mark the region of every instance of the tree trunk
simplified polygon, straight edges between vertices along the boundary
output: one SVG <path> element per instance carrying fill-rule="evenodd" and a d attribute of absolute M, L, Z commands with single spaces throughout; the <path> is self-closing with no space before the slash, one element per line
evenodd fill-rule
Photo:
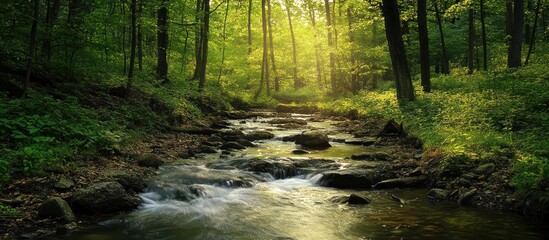
<path fill-rule="evenodd" d="M 157 13 L 157 49 L 158 53 L 157 66 L 157 73 L 158 77 L 164 81 L 167 81 L 168 67 L 167 57 L 168 39 L 168 16 L 167 1 L 163 0 L 159 9 Z"/>
<path fill-rule="evenodd" d="M 262 65 L 261 74 L 260 85 L 253 99 L 257 99 L 261 93 L 262 92 L 264 80 L 268 79 L 268 57 L 267 30 L 267 25 L 266 6 L 267 0 L 262 0 L 262 22 L 263 44 L 263 54 Z"/>
<path fill-rule="evenodd" d="M 42 44 L 42 50 L 47 59 L 48 63 L 50 62 L 52 53 L 51 40 L 52 36 L 51 35 L 51 31 L 54 26 L 57 19 L 58 19 L 61 5 L 61 0 L 48 0 L 47 5 L 46 21 L 45 28 L 45 37 Z"/>
<path fill-rule="evenodd" d="M 125 95 L 127 97 L 129 97 L 131 91 L 133 79 L 134 71 L 135 60 L 136 50 L 137 35 L 136 24 L 136 0 L 131 0 L 131 40 L 130 61 L 128 73 L 128 78 L 126 90 Z"/>
<path fill-rule="evenodd" d="M 138 66 L 139 70 L 142 70 L 143 68 L 143 40 L 142 31 L 141 16 L 143 12 L 143 4 L 141 0 L 138 4 L 138 14 L 139 20 L 137 24 L 137 50 Z"/>
<path fill-rule="evenodd" d="M 512 30 L 511 41 L 508 58 L 508 67 L 510 68 L 521 67 L 521 52 L 522 48 L 524 16 L 524 0 L 514 0 L 513 19 L 513 26 Z"/>
<path fill-rule="evenodd" d="M 480 0 L 480 9 L 481 19 L 480 17 L 481 23 L 482 40 L 483 54 L 483 67 L 484 71 L 487 71 L 488 67 L 488 56 L 487 51 L 488 53 L 487 44 L 487 37 L 485 23 L 486 13 L 484 8 L 485 6 L 484 1 L 486 0 Z"/>
<path fill-rule="evenodd" d="M 248 34 L 247 38 L 248 42 L 248 56 L 251 55 L 252 51 L 252 35 L 251 22 L 252 4 L 252 0 L 249 0 L 248 7 L 248 17 L 247 28 Z"/>
<path fill-rule="evenodd" d="M 223 39 L 222 44 L 222 48 L 221 63 L 219 71 L 217 80 L 218 86 L 221 86 L 220 81 L 224 65 L 225 56 L 226 40 L 226 27 L 228 14 L 229 8 L 229 0 L 226 0 L 226 6 L 224 19 L 223 24 L 222 37 Z"/>
<path fill-rule="evenodd" d="M 474 9 L 470 5 L 468 12 L 469 27 L 468 28 L 468 73 L 469 75 L 473 74 L 474 70 L 474 43 L 475 39 L 474 18 Z"/>
<path fill-rule="evenodd" d="M 313 5 L 312 0 L 307 0 L 307 4 L 312 25 L 314 33 L 315 39 L 315 57 L 316 61 L 317 81 L 319 86 L 323 86 L 322 76 L 322 72 L 321 55 L 320 56 L 321 48 L 320 43 L 318 43 L 318 36 L 316 27 L 316 23 L 315 10 Z"/>
<path fill-rule="evenodd" d="M 351 91 L 354 95 L 355 94 L 359 91 L 359 86 L 358 81 L 356 61 L 356 56 L 354 44 L 355 39 L 354 35 L 354 31 L 353 27 L 354 17 L 352 13 L 350 8 L 348 8 L 347 11 L 347 15 L 349 31 L 350 54 L 351 67 L 350 72 L 351 70 Z"/>
<path fill-rule="evenodd" d="M 382 0 L 383 4 L 382 8 L 384 17 L 386 33 L 393 70 L 395 81 L 395 86 L 398 100 L 405 100 L 412 101 L 415 99 L 413 86 L 412 83 L 407 59 L 403 41 L 400 23 L 400 18 L 398 10 L 398 6 L 396 0 Z"/>
<path fill-rule="evenodd" d="M 297 74 L 297 56 L 296 43 L 292 22 L 290 7 L 291 7 L 291 1 L 287 0 L 286 1 L 286 10 L 288 18 L 292 42 L 293 56 L 292 74 L 294 82 L 294 89 L 298 89 L 304 85 L 299 81 Z"/>
<path fill-rule="evenodd" d="M 417 6 L 418 28 L 419 35 L 420 53 L 421 77 L 421 83 L 424 92 L 430 92 L 431 85 L 430 78 L 430 71 L 429 48 L 429 44 L 427 23 L 427 19 L 426 4 L 427 0 L 418 0 Z"/>
<path fill-rule="evenodd" d="M 203 90 L 205 86 L 207 67 L 208 41 L 209 43 L 209 31 L 210 13 L 211 15 L 210 8 L 210 0 L 204 0 L 203 3 L 204 14 L 203 21 L 203 29 L 200 42 L 201 44 L 200 50 L 201 50 L 200 54 L 201 56 L 200 60 L 201 60 L 200 64 L 199 73 L 199 91 Z"/>
<path fill-rule="evenodd" d="M 271 21 L 271 1 L 267 0 L 267 14 L 268 32 L 270 55 L 274 79 L 275 91 L 278 92 L 279 90 L 279 80 L 276 68 L 274 49 L 273 42 L 272 26 Z M 270 94 L 270 82 L 268 78 L 266 82 L 267 92 L 269 96 Z"/>
<path fill-rule="evenodd" d="M 441 60 L 442 64 L 442 71 L 441 72 L 446 75 L 450 73 L 449 66 L 449 61 L 446 48 L 444 36 L 443 31 L 441 15 L 440 11 L 438 7 L 437 0 L 434 0 L 435 13 L 439 30 L 441 46 L 442 56 Z"/>
<path fill-rule="evenodd" d="M 195 80 L 198 78 L 200 70 L 202 54 L 202 42 L 201 44 L 203 33 L 204 27 L 203 23 L 204 17 L 204 6 L 203 2 L 207 0 L 196 0 L 195 17 L 196 26 L 195 33 L 195 66 L 193 74 L 191 80 Z"/>
<path fill-rule="evenodd" d="M 525 63 L 524 65 L 527 65 L 529 61 L 535 42 L 536 30 L 538 22 L 538 20 L 541 4 L 541 0 L 537 0 L 535 12 L 534 22 L 532 30 L 532 35 L 530 38 L 530 42 L 528 51 Z"/>
<path fill-rule="evenodd" d="M 329 3 L 329 0 L 325 0 L 325 6 L 326 16 L 328 35 L 328 46 L 329 50 L 330 66 L 330 80 L 332 93 L 337 93 L 336 78 L 335 59 L 335 55 L 333 47 L 334 47 L 334 42 L 332 34 L 333 30 L 332 22 L 331 11 Z"/>
<path fill-rule="evenodd" d="M 524 42 L 526 43 L 530 43 L 530 39 L 531 33 L 530 18 L 529 20 L 528 15 L 525 16 L 524 33 Z M 532 12 L 533 11 L 532 0 L 527 0 L 527 10 L 528 12 Z"/>
<path fill-rule="evenodd" d="M 38 17 L 38 14 L 40 2 L 39 0 L 34 0 L 33 3 L 33 16 L 31 29 L 29 41 L 28 53 L 27 57 L 26 76 L 24 82 L 23 90 L 21 94 L 21 98 L 26 96 L 28 92 L 31 74 L 32 71 L 33 59 L 36 43 L 36 37 Z"/>

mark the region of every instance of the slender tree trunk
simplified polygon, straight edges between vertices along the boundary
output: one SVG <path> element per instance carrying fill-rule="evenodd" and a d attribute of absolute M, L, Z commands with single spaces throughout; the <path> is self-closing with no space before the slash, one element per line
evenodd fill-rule
<path fill-rule="evenodd" d="M 195 20 L 197 26 L 195 30 L 195 68 L 191 80 L 195 80 L 197 79 L 199 75 L 202 59 L 202 42 L 201 44 L 204 28 L 203 22 L 204 18 L 204 4 L 203 2 L 207 0 L 198 0 L 196 1 Z"/>
<path fill-rule="evenodd" d="M 222 37 L 223 39 L 222 46 L 221 65 L 219 70 L 217 82 L 218 82 L 218 86 L 221 86 L 220 81 L 224 65 L 225 56 L 226 40 L 226 27 L 228 14 L 229 8 L 229 0 L 226 0 L 226 6 L 224 19 L 223 24 Z"/>
<path fill-rule="evenodd" d="M 46 56 L 48 63 L 50 62 L 52 53 L 51 41 L 52 35 L 51 36 L 51 31 L 55 24 L 59 16 L 59 13 L 61 5 L 61 0 L 48 0 L 47 5 L 46 23 L 45 28 L 45 37 L 42 44 L 42 50 L 43 52 Z"/>
<path fill-rule="evenodd" d="M 524 30 L 524 42 L 526 43 L 530 43 L 530 42 L 531 31 L 530 20 L 527 14 L 525 17 Z M 528 12 L 532 12 L 533 11 L 532 0 L 527 0 L 527 10 Z"/>
<path fill-rule="evenodd" d="M 251 22 L 252 4 L 252 0 L 249 0 L 248 7 L 248 17 L 247 28 L 248 34 L 247 38 L 248 42 L 248 55 L 251 55 L 252 51 L 252 35 Z"/>
<path fill-rule="evenodd" d="M 157 28 L 158 26 L 157 35 L 157 48 L 158 52 L 157 67 L 157 73 L 158 77 L 164 81 L 167 81 L 168 69 L 167 55 L 168 41 L 168 16 L 167 1 L 163 0 L 159 9 L 157 13 Z"/>
<path fill-rule="evenodd" d="M 524 65 L 527 65 L 529 61 L 532 51 L 534 47 L 535 41 L 536 32 L 538 21 L 539 14 L 541 5 L 541 0 L 537 0 L 535 12 L 534 22 L 532 30 L 532 35 L 530 38 L 530 42 L 528 51 L 525 63 Z"/>
<path fill-rule="evenodd" d="M 127 85 L 125 95 L 128 98 L 131 92 L 131 91 L 134 74 L 135 57 L 136 53 L 137 34 L 136 25 L 136 0 L 131 0 L 131 41 L 130 60 Z"/>
<path fill-rule="evenodd" d="M 202 91 L 204 89 L 205 85 L 207 69 L 207 59 L 208 51 L 209 35 L 209 31 L 210 13 L 211 15 L 210 8 L 210 0 L 204 0 L 203 3 L 204 14 L 203 25 L 203 30 L 201 38 L 201 59 L 199 75 L 199 91 Z"/>
<path fill-rule="evenodd" d="M 328 35 L 328 46 L 329 50 L 330 66 L 330 80 L 332 93 L 337 93 L 336 79 L 335 58 L 334 48 L 334 44 L 333 35 L 332 37 L 333 30 L 331 12 L 329 1 L 330 0 L 325 0 L 325 6 L 326 16 Z"/>
<path fill-rule="evenodd" d="M 267 0 L 267 14 L 268 32 L 270 55 L 273 75 L 274 77 L 274 81 L 275 91 L 278 92 L 279 90 L 279 81 L 275 60 L 273 35 L 272 33 L 271 12 L 272 14 L 271 7 L 271 1 Z M 268 95 L 270 94 L 270 82 L 268 78 L 266 82 L 266 83 Z"/>
<path fill-rule="evenodd" d="M 318 35 L 316 27 L 316 23 L 315 10 L 311 0 L 307 0 L 307 5 L 309 10 L 309 14 L 311 21 L 314 33 L 315 41 L 315 55 L 316 63 L 317 77 L 317 81 L 319 86 L 323 86 L 322 75 L 322 70 L 321 57 L 320 53 L 321 51 L 321 47 L 319 43 L 318 42 Z"/>
<path fill-rule="evenodd" d="M 437 0 L 434 0 L 435 13 L 439 30 L 441 46 L 442 56 L 441 63 L 442 61 L 442 73 L 446 75 L 450 73 L 449 66 L 449 61 L 446 48 L 444 36 L 443 31 L 441 15 L 440 11 L 438 7 Z"/>
<path fill-rule="evenodd" d="M 38 0 L 34 0 L 33 3 L 33 16 L 30 36 L 29 40 L 29 44 L 27 57 L 26 76 L 24 82 L 23 90 L 21 96 L 21 97 L 25 97 L 28 93 L 30 80 L 32 70 L 34 51 L 35 53 L 36 39 L 37 26 L 38 20 L 38 16 L 40 1 Z"/>
<path fill-rule="evenodd" d="M 294 82 L 294 89 L 298 89 L 304 85 L 299 81 L 297 74 L 297 57 L 296 42 L 294 34 L 294 31 L 292 23 L 291 13 L 290 9 L 291 5 L 291 1 L 287 0 L 286 1 L 286 10 L 288 18 L 290 31 L 291 34 L 292 44 L 293 53 L 292 58 L 293 56 L 292 74 Z"/>
<path fill-rule="evenodd" d="M 482 39 L 483 55 L 483 70 L 487 72 L 488 66 L 488 60 L 487 37 L 485 23 L 486 13 L 484 7 L 485 9 L 485 5 L 484 1 L 486 0 L 480 0 L 480 12 L 481 18 L 480 16 L 481 24 Z"/>
<path fill-rule="evenodd" d="M 510 68 L 521 67 L 521 55 L 523 36 L 522 37 L 523 32 L 524 16 L 524 0 L 514 0 L 513 19 L 513 26 L 512 30 L 511 43 L 508 58 L 508 67 Z"/>
<path fill-rule="evenodd" d="M 137 50 L 138 66 L 139 70 L 143 70 L 143 43 L 142 28 L 141 17 L 143 10 L 143 5 L 142 1 L 139 1 L 138 6 L 138 15 L 139 19 L 137 25 Z"/>
<path fill-rule="evenodd" d="M 430 71 L 429 48 L 429 44 L 427 23 L 427 19 L 426 4 L 427 0 L 418 0 L 417 6 L 418 28 L 419 35 L 420 53 L 421 77 L 421 83 L 424 92 L 430 92 L 431 85 L 430 78 Z"/>
<path fill-rule="evenodd" d="M 471 5 L 468 11 L 469 24 L 468 31 L 468 73 L 469 75 L 473 74 L 474 70 L 474 44 L 475 40 L 474 17 L 474 10 Z"/>
<path fill-rule="evenodd" d="M 506 0 L 506 31 L 508 43 L 508 49 L 507 47 L 508 53 L 508 66 L 509 64 L 509 56 L 511 56 L 512 55 L 511 50 L 512 41 L 513 29 L 513 21 L 514 23 L 513 16 L 513 0 Z"/>
<path fill-rule="evenodd" d="M 263 88 L 263 84 L 266 79 L 268 79 L 268 57 L 267 30 L 267 23 L 266 4 L 267 4 L 266 0 L 262 0 L 261 9 L 262 7 L 262 22 L 263 44 L 263 54 L 262 65 L 261 74 L 260 85 L 253 99 L 257 99 L 261 93 Z"/>
<path fill-rule="evenodd" d="M 398 10 L 398 6 L 396 0 L 382 0 L 383 4 L 382 8 L 384 17 L 386 33 L 393 69 L 395 81 L 395 86 L 398 100 L 405 100 L 412 101 L 415 99 L 413 86 L 412 83 L 407 59 L 402 36 L 402 32 L 400 24 L 400 18 Z"/>
<path fill-rule="evenodd" d="M 357 74 L 356 57 L 354 45 L 354 34 L 353 23 L 354 17 L 352 13 L 350 8 L 347 8 L 347 15 L 349 31 L 350 54 L 351 68 L 351 89 L 352 93 L 356 94 L 357 93 L 359 89 L 359 85 L 357 81 Z"/>

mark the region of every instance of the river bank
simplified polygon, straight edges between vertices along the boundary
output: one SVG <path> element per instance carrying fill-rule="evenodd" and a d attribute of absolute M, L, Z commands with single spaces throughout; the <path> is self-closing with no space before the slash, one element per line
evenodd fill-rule
<path fill-rule="evenodd" d="M 324 182 L 320 184 L 328 187 L 368 189 L 375 185 L 376 189 L 421 187 L 432 186 L 436 188 L 423 198 L 430 198 L 434 201 L 458 202 L 462 205 L 473 205 L 504 209 L 509 207 L 504 204 L 512 192 L 505 188 L 510 172 L 506 169 L 494 166 L 486 165 L 470 169 L 458 176 L 453 173 L 444 172 L 439 165 L 442 156 L 435 152 L 422 152 L 422 143 L 416 138 L 396 132 L 383 132 L 385 121 L 378 119 L 351 120 L 341 117 L 325 117 L 318 115 L 298 120 L 289 113 L 268 113 L 232 112 L 224 114 L 225 118 L 218 118 L 209 125 L 221 128 L 229 128 L 234 130 L 220 130 L 201 127 L 170 128 L 119 152 L 114 156 L 64 172 L 52 172 L 52 177 L 46 179 L 37 177 L 14 182 L 9 188 L 15 198 L 28 199 L 22 208 L 26 213 L 25 217 L 8 221 L 10 232 L 3 234 L 8 239 L 14 236 L 31 237 L 53 234 L 55 232 L 62 234 L 78 229 L 77 225 L 84 226 L 116 217 L 116 213 L 103 213 L 77 212 L 76 224 L 66 224 L 64 219 L 52 220 L 37 220 L 37 212 L 40 205 L 47 198 L 56 196 L 71 202 L 76 190 L 88 187 L 91 183 L 115 181 L 126 187 L 126 192 L 135 198 L 139 192 L 122 179 L 134 178 L 129 182 L 143 182 L 142 186 L 157 174 L 156 164 L 144 166 L 143 157 L 157 159 L 164 163 L 183 162 L 196 162 L 195 154 L 220 153 L 219 157 L 235 155 L 234 149 L 258 149 L 249 146 L 255 145 L 253 141 L 274 138 L 269 132 L 278 129 L 297 129 L 299 133 L 307 123 L 320 122 L 330 119 L 338 131 L 349 134 L 345 138 L 330 138 L 331 143 L 346 146 L 358 146 L 372 145 L 390 150 L 383 154 L 378 152 L 352 154 L 350 161 L 360 161 L 360 167 L 346 172 L 323 172 Z M 277 178 L 293 177 L 309 165 L 290 159 L 281 161 L 277 160 L 259 161 L 252 165 L 245 165 L 246 169 L 268 173 Z M 259 118 L 271 118 L 263 124 L 259 119 L 259 124 L 277 127 L 268 131 L 242 132 L 233 129 L 246 127 L 247 121 Z M 75 182 L 73 186 L 64 190 L 55 187 L 63 177 Z M 297 155 L 290 150 L 283 150 L 293 156 L 306 156 L 312 154 L 305 149 L 305 155 Z M 396 201 L 408 201 L 398 196 L 394 196 Z M 360 172 L 359 177 L 355 173 L 358 168 Z M 236 119 L 229 122 L 225 119 Z"/>

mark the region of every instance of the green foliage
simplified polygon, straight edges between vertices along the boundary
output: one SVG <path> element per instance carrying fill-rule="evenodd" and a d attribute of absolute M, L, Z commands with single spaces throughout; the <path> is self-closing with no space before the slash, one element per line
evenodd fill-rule
<path fill-rule="evenodd" d="M 96 114 L 92 110 L 81 107 L 75 99 L 61 100 L 54 99 L 49 96 L 36 95 L 23 99 L 10 99 L 3 97 L 0 102 L 0 143 L 3 147 L 0 162 L 0 176 L 2 180 L 7 180 L 13 170 L 28 173 L 40 171 L 42 167 L 65 161 L 70 156 L 82 154 L 89 154 L 108 149 L 120 141 L 119 134 L 106 124 L 98 121 Z"/>
<path fill-rule="evenodd" d="M 543 201 L 549 201 L 549 159 L 532 156 L 524 156 L 514 163 L 516 174 L 511 183 L 515 187 L 517 188 L 517 193 L 522 196 L 532 196 L 540 199 Z"/>
<path fill-rule="evenodd" d="M 0 204 L 0 217 L 16 217 L 21 215 L 21 212 L 18 210 L 9 206 L 5 205 L 1 203 Z"/>

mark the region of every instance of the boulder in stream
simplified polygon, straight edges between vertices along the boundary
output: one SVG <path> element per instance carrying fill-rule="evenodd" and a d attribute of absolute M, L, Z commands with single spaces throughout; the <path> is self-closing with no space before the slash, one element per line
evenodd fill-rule
<path fill-rule="evenodd" d="M 428 198 L 435 200 L 443 200 L 447 198 L 448 194 L 449 193 L 445 190 L 438 188 L 432 188 L 427 194 Z"/>
<path fill-rule="evenodd" d="M 371 200 L 365 197 L 357 195 L 358 194 L 352 194 L 349 196 L 336 196 L 331 198 L 331 201 L 334 203 L 340 204 L 344 204 L 346 203 L 352 205 L 366 205 L 371 203 Z"/>
<path fill-rule="evenodd" d="M 109 213 L 128 210 L 136 208 L 139 203 L 138 199 L 127 194 L 122 185 L 116 182 L 100 182 L 79 190 L 73 195 L 73 202 L 75 206 L 87 212 L 100 213 Z"/>
<path fill-rule="evenodd" d="M 225 150 L 234 150 L 245 149 L 245 146 L 237 142 L 231 141 L 232 142 L 227 142 L 220 146 L 220 149 Z"/>
<path fill-rule="evenodd" d="M 363 170 L 338 170 L 332 171 L 325 172 L 319 181 L 320 185 L 324 186 L 331 187 L 346 189 L 367 189 L 372 187 L 375 178 L 375 174 L 371 171 Z"/>
<path fill-rule="evenodd" d="M 136 157 L 136 160 L 139 166 L 154 168 L 158 168 L 159 166 L 163 164 L 163 162 L 160 158 L 160 157 L 154 154 L 143 154 Z"/>
<path fill-rule="evenodd" d="M 301 145 L 304 147 L 314 149 L 325 149 L 331 147 L 327 134 L 324 132 L 316 130 L 311 130 L 313 131 L 306 131 L 302 133 L 300 137 L 294 142 Z"/>
<path fill-rule="evenodd" d="M 244 138 L 250 141 L 260 140 L 264 140 L 274 138 L 274 134 L 270 132 L 266 131 L 254 131 L 245 135 Z"/>
<path fill-rule="evenodd" d="M 292 177 L 298 175 L 298 170 L 296 166 L 290 161 L 263 160 L 259 160 L 255 161 L 250 161 L 246 166 L 252 171 L 259 172 L 268 173 L 277 179 L 282 179 Z"/>

